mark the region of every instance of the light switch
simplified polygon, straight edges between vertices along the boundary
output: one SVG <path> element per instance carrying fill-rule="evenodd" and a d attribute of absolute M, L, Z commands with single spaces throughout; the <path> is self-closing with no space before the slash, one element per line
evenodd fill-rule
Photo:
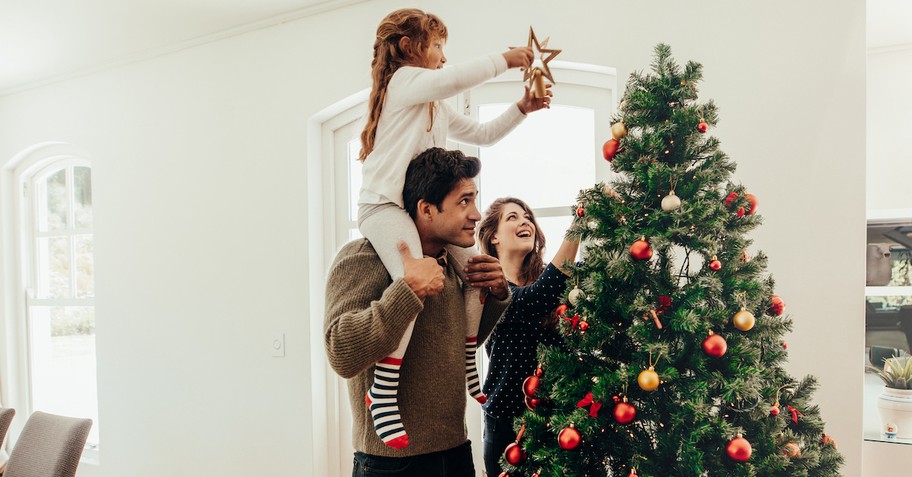
<path fill-rule="evenodd" d="M 284 333 L 277 332 L 272 334 L 271 342 L 272 356 L 275 357 L 285 357 L 285 342 Z"/>

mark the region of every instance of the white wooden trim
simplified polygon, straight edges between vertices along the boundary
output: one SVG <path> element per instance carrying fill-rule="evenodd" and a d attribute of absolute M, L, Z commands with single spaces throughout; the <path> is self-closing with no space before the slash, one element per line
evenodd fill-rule
<path fill-rule="evenodd" d="M 912 286 L 865 286 L 865 297 L 888 296 L 912 296 Z"/>

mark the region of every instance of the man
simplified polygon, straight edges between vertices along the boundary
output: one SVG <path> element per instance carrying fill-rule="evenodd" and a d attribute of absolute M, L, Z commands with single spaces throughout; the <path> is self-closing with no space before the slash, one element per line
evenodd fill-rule
<path fill-rule="evenodd" d="M 425 258 L 415 259 L 402 247 L 405 277 L 393 282 L 370 243 L 364 239 L 349 242 L 339 252 L 331 268 L 327 282 L 324 336 L 327 355 L 334 370 L 348 381 L 354 431 L 355 462 L 353 476 L 383 475 L 407 477 L 461 476 L 474 477 L 474 467 L 465 424 L 465 336 L 466 326 L 464 296 L 453 260 L 448 260 L 445 247 L 451 244 L 463 247 L 474 245 L 475 224 L 482 218 L 476 206 L 477 189 L 473 180 L 481 168 L 477 158 L 464 156 L 461 152 L 432 148 L 417 156 L 408 167 L 403 194 L 406 209 L 415 222 Z M 398 400 L 403 424 L 408 429 L 409 445 L 400 451 L 385 445 L 378 436 L 364 398 L 374 379 L 374 365 L 394 350 L 413 319 L 414 327 L 399 377 Z M 466 267 L 468 284 L 489 291 L 477 337 L 483 342 L 509 303 L 509 289 L 497 258 L 479 254 Z"/>

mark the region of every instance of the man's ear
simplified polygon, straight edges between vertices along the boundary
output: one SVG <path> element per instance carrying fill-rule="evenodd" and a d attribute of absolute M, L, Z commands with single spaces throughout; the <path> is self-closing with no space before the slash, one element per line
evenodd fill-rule
<path fill-rule="evenodd" d="M 436 210 L 436 207 L 423 199 L 419 199 L 416 210 L 416 219 L 421 220 L 425 220 L 432 221 L 434 215 L 431 210 Z"/>

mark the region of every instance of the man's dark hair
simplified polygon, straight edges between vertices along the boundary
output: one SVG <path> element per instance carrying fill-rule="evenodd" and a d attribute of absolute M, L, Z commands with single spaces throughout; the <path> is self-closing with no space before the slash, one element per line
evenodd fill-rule
<path fill-rule="evenodd" d="M 412 218 L 416 218 L 418 201 L 422 199 L 440 209 L 444 199 L 454 188 L 458 183 L 465 179 L 472 179 L 477 176 L 480 171 L 481 165 L 478 158 L 464 155 L 460 150 L 448 150 L 436 147 L 427 149 L 412 160 L 407 169 L 403 194 L 404 207 Z"/>

